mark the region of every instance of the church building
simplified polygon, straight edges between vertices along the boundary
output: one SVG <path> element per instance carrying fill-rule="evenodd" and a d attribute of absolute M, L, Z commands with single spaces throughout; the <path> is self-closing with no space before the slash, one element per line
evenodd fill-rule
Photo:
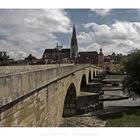
<path fill-rule="evenodd" d="M 71 45 L 70 54 L 70 58 L 73 60 L 77 59 L 78 55 L 78 45 L 76 35 L 76 30 L 74 25 L 73 27 L 73 31 L 71 39 Z"/>
<path fill-rule="evenodd" d="M 57 63 L 59 57 L 61 59 L 61 63 L 68 63 L 75 62 L 76 58 L 77 60 L 78 54 L 78 45 L 76 35 L 76 31 L 75 26 L 73 26 L 73 30 L 71 40 L 70 48 L 62 48 L 61 50 L 57 50 L 57 47 L 53 49 L 45 49 L 44 53 L 43 54 L 42 58 L 44 61 L 44 63 Z"/>

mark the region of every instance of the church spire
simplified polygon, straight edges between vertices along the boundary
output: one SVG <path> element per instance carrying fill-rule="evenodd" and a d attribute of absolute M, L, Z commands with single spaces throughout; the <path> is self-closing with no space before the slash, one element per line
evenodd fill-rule
<path fill-rule="evenodd" d="M 74 24 L 73 26 L 73 30 L 71 40 L 71 46 L 70 57 L 73 59 L 77 58 L 78 54 L 78 47 L 76 35 L 76 30 Z"/>
<path fill-rule="evenodd" d="M 73 33 L 72 35 L 75 39 L 76 37 L 76 32 L 74 24 L 73 27 Z"/>

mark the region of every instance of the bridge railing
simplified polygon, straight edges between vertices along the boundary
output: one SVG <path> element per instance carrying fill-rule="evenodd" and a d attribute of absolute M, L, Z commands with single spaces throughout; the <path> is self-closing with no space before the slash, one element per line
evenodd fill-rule
<path fill-rule="evenodd" d="M 25 72 L 13 73 L 6 75 L 1 75 L 0 78 L 0 106 L 6 105 L 6 104 L 11 102 L 23 96 L 33 92 L 40 88 L 60 79 L 73 73 L 84 68 L 91 67 L 90 65 L 86 64 L 82 65 L 78 64 L 79 65 L 71 65 L 63 67 L 57 68 L 59 67 L 53 68 L 49 68 L 37 70 L 27 71 Z"/>
<path fill-rule="evenodd" d="M 0 75 L 4 75 L 16 73 L 23 72 L 28 72 L 26 71 L 30 72 L 28 71 L 39 70 L 46 69 L 55 68 L 59 67 L 59 64 L 48 64 L 46 65 L 29 65 L 15 66 L 0 66 Z M 72 64 L 61 64 L 60 66 L 62 67 L 74 65 Z"/>

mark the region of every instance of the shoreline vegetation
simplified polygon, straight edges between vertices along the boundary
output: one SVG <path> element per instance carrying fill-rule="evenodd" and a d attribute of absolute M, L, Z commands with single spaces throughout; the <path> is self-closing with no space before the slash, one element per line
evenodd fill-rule
<path fill-rule="evenodd" d="M 103 119 L 101 120 L 106 121 L 106 123 L 105 127 L 140 127 L 140 106 L 136 107 L 125 107 L 123 111 L 113 113 L 101 115 L 97 117 L 101 119 Z"/>

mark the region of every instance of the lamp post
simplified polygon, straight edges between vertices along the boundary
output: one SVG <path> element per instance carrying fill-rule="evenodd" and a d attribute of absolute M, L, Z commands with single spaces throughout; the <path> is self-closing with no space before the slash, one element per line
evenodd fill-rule
<path fill-rule="evenodd" d="M 60 66 L 60 53 L 62 50 L 62 46 L 59 46 L 58 43 L 56 49 L 58 54 L 58 58 L 59 68 Z"/>

